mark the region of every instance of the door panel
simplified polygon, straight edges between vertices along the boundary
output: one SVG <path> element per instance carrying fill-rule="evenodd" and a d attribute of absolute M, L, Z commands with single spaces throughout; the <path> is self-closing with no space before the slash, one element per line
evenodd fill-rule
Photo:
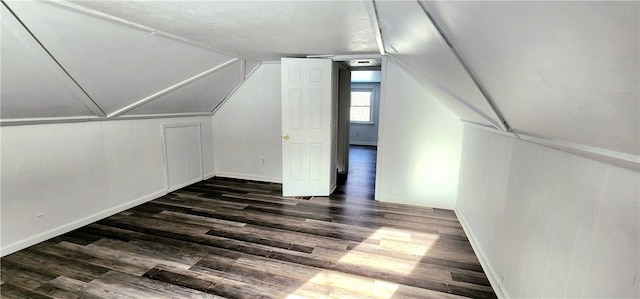
<path fill-rule="evenodd" d="M 331 165 L 332 95 L 332 61 L 328 59 L 309 59 L 283 58 L 281 66 L 282 72 L 282 96 L 283 172 L 283 195 L 291 196 L 329 195 L 331 188 Z"/>

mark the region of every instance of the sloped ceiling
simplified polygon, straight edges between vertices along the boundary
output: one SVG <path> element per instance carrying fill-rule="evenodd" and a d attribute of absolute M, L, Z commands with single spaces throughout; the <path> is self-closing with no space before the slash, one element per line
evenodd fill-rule
<path fill-rule="evenodd" d="M 128 115 L 151 114 L 180 113 L 191 113 L 205 111 L 211 111 L 220 104 L 223 100 L 243 79 L 242 71 L 239 61 L 226 67 L 222 70 L 216 72 L 200 80 L 196 81 L 185 87 L 162 96 L 147 104 L 134 109 L 126 113 Z M 187 107 L 182 103 L 185 99 L 193 99 Z"/>
<path fill-rule="evenodd" d="M 2 41 L 3 78 L 2 83 L 2 120 L 38 118 L 73 117 L 116 117 L 123 114 L 132 115 L 191 113 L 210 114 L 244 78 L 245 65 L 255 66 L 256 62 L 217 51 L 165 35 L 157 34 L 153 30 L 84 10 L 64 3 L 32 1 L 15 1 L 3 6 Z"/>
<path fill-rule="evenodd" d="M 518 132 L 543 136 L 636 155 L 640 153 L 640 105 L 639 97 L 640 79 L 639 74 L 640 58 L 640 1 L 619 2 L 609 1 L 474 2 L 445 1 L 425 3 L 490 94 L 510 125 Z"/>
<path fill-rule="evenodd" d="M 579 148 L 605 149 L 613 154 L 638 163 L 640 150 L 640 104 L 639 95 L 640 41 L 640 2 L 554 2 L 528 2 L 444 1 L 396 2 L 376 1 L 385 48 L 389 55 L 417 77 L 430 92 L 446 104 L 464 120 L 496 126 L 497 112 L 503 117 L 509 131 L 529 140 L 538 139 L 567 144 Z"/>
<path fill-rule="evenodd" d="M 366 5 L 367 1 L 116 1 L 73 1 L 77 4 L 163 31 L 207 44 L 220 49 L 262 61 L 279 61 L 282 56 L 303 56 L 317 54 L 335 54 L 378 53 L 378 48 Z"/>
<path fill-rule="evenodd" d="M 556 140 L 637 156 L 640 152 L 639 60 L 640 2 L 550 2 L 368 1 L 90 1 L 58 2 L 4 1 L 36 38 L 27 31 L 3 9 L 2 36 L 2 119 L 36 117 L 126 115 L 174 113 L 209 113 L 224 101 L 260 62 L 277 60 L 285 56 L 330 55 L 369 55 L 377 53 L 379 32 L 388 56 L 403 67 L 462 119 L 527 136 Z"/>
<path fill-rule="evenodd" d="M 10 14 L 6 8 L 0 6 L 2 23 L 1 32 L 2 41 L 1 46 L 1 70 L 2 74 L 1 83 L 2 100 L 0 110 L 0 117 L 4 119 L 12 117 L 19 118 L 35 118 L 43 116 L 41 110 L 47 111 L 47 115 L 57 117 L 67 117 L 90 116 L 95 114 L 83 103 L 91 101 L 87 95 L 51 60 L 47 57 L 43 49 L 37 45 L 36 41 L 31 39 L 27 31 Z"/>
<path fill-rule="evenodd" d="M 417 1 L 382 1 L 377 3 L 380 27 L 384 38 L 384 45 L 387 53 L 407 68 L 411 69 L 418 75 L 416 79 L 424 85 L 428 90 L 462 118 L 478 123 L 499 127 L 499 119 L 478 88 L 432 24 Z"/>

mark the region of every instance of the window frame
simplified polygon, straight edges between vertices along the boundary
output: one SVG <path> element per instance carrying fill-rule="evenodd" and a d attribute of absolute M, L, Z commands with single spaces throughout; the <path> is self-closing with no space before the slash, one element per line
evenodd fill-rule
<path fill-rule="evenodd" d="M 354 88 L 351 88 L 350 93 L 351 97 L 351 93 L 356 92 L 369 92 L 370 94 L 369 103 L 370 105 L 368 106 L 370 111 L 369 112 L 369 121 L 357 121 L 351 120 L 351 113 L 350 116 L 350 120 L 349 118 L 351 124 L 362 124 L 371 125 L 375 124 L 374 114 L 374 110 L 375 100 L 374 102 L 375 94 L 375 88 L 373 87 L 358 87 Z M 353 105 L 350 97 L 350 111 L 353 106 Z M 355 106 L 358 107 L 367 107 L 365 106 Z"/>

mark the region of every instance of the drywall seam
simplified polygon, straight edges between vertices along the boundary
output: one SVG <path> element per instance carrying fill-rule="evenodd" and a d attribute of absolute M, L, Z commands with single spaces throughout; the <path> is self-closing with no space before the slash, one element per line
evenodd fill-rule
<path fill-rule="evenodd" d="M 498 298 L 511 298 L 511 297 L 506 290 L 502 284 L 501 280 L 484 252 L 481 247 L 472 231 L 466 221 L 463 215 L 455 209 L 453 209 L 474 251 L 478 257 L 480 263 L 482 268 L 490 282 L 491 285 Z"/>
<path fill-rule="evenodd" d="M 282 184 L 282 178 L 280 177 L 272 177 L 246 174 L 227 172 L 221 172 L 217 171 L 215 174 L 215 177 L 222 177 L 227 178 L 240 179 L 258 181 L 264 182 L 277 183 Z"/>
<path fill-rule="evenodd" d="M 173 85 L 146 97 L 136 102 L 118 110 L 112 113 L 107 116 L 109 118 L 113 118 L 146 104 L 166 94 L 176 90 L 187 85 L 214 73 L 230 65 L 234 64 L 241 59 L 234 58 L 223 63 L 194 76 Z"/>
<path fill-rule="evenodd" d="M 166 190 L 161 190 L 141 197 L 120 205 L 96 213 L 91 215 L 55 228 L 37 235 L 0 248 L 0 256 L 5 256 L 38 243 L 92 223 L 139 205 L 160 197 L 166 195 Z"/>
<path fill-rule="evenodd" d="M 263 63 L 259 63 L 261 64 L 256 65 L 236 86 L 212 111 L 207 115 L 211 116 L 217 112 L 233 95 L 255 72 Z"/>

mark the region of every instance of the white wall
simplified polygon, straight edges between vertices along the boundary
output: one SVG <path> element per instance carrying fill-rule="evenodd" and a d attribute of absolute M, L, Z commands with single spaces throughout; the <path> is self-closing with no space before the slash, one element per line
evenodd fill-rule
<path fill-rule="evenodd" d="M 167 189 L 163 159 L 162 125 L 167 124 L 200 122 L 202 126 L 203 162 L 204 174 L 213 173 L 213 148 L 210 117 L 127 120 L 0 127 L 2 161 L 0 178 L 1 190 L 1 254 L 5 255 L 152 199 L 163 195 Z"/>
<path fill-rule="evenodd" d="M 372 123 L 350 123 L 350 133 L 349 140 L 350 144 L 365 145 L 377 145 L 379 116 L 380 98 L 380 83 L 361 83 L 351 82 L 351 89 L 373 89 L 373 99 L 372 103 L 373 107 L 372 112 Z"/>
<path fill-rule="evenodd" d="M 494 286 L 506 298 L 559 298 L 563 297 L 640 298 L 639 187 L 640 176 L 638 172 L 630 170 L 467 126 L 464 131 L 459 194 L 456 210 Z"/>
<path fill-rule="evenodd" d="M 453 209 L 457 198 L 458 182 L 458 173 L 462 141 L 462 124 L 455 115 L 429 93 L 400 67 L 386 57 L 383 60 L 383 72 L 379 131 L 376 188 L 376 200 L 434 207 Z"/>
<path fill-rule="evenodd" d="M 282 174 L 281 109 L 280 73 L 280 63 L 262 64 L 212 117 L 213 133 L 215 148 L 215 172 L 217 176 L 231 177 L 272 182 L 282 182 Z"/>

